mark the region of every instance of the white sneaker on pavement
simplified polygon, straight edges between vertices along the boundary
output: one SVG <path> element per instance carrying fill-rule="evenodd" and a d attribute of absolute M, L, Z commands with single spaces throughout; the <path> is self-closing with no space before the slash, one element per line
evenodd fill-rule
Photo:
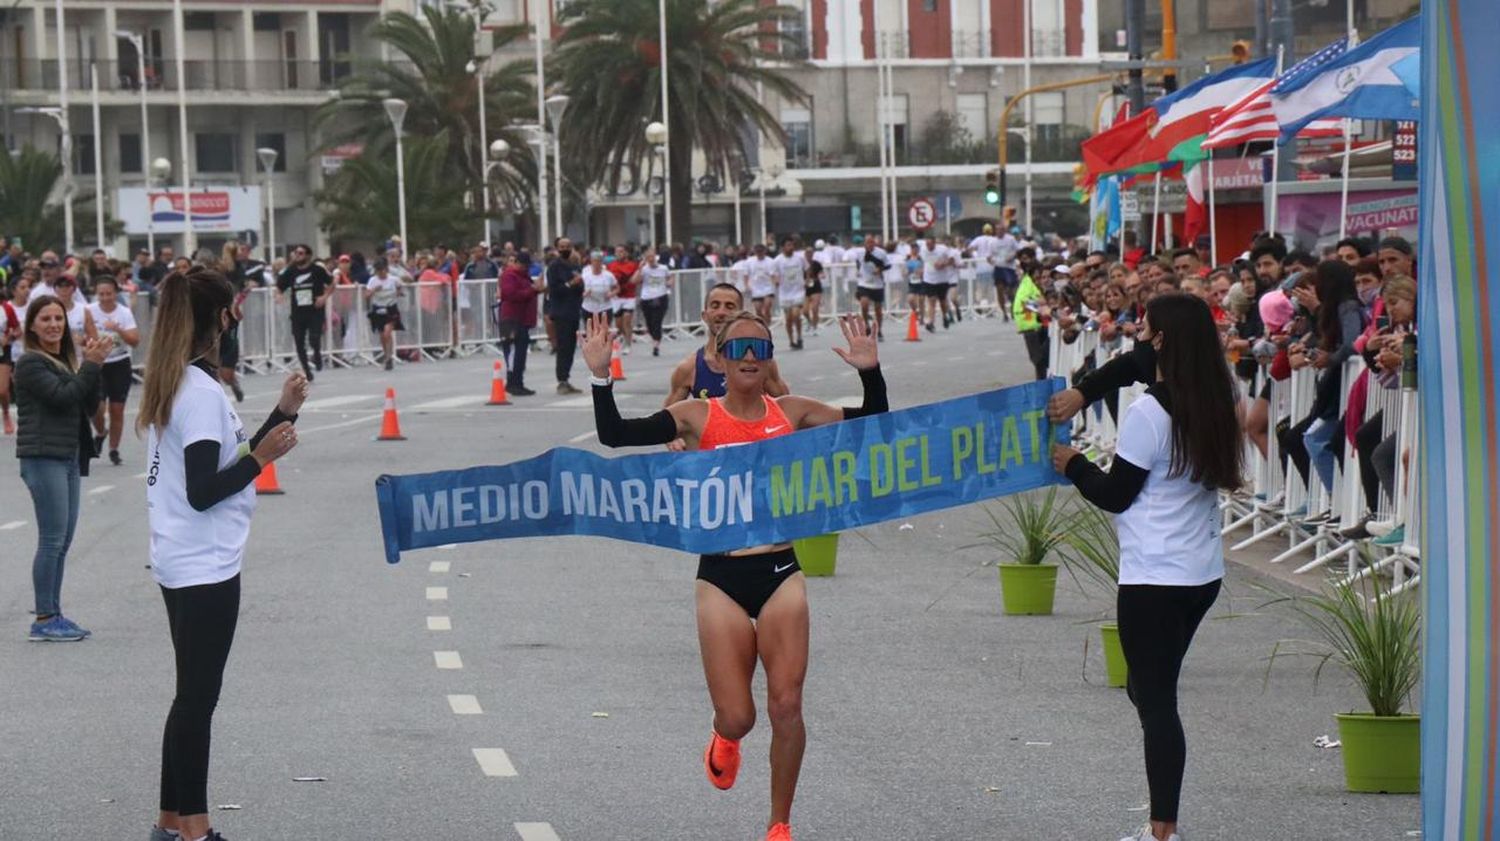
<path fill-rule="evenodd" d="M 1144 826 L 1136 833 L 1130 836 L 1120 839 L 1120 841 L 1157 841 L 1156 837 L 1153 833 L 1149 824 Z M 1168 837 L 1167 841 L 1184 841 L 1178 833 L 1173 833 Z"/>

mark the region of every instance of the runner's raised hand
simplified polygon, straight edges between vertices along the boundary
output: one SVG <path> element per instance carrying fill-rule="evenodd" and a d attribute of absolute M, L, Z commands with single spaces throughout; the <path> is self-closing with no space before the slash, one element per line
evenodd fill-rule
<path fill-rule="evenodd" d="M 602 313 L 596 313 L 588 319 L 583 350 L 584 360 L 594 377 L 603 378 L 609 376 L 611 357 L 611 339 L 607 316 Z"/>
<path fill-rule="evenodd" d="M 840 318 L 840 325 L 849 346 L 847 350 L 836 346 L 832 349 L 844 361 L 859 370 L 869 370 L 879 366 L 876 340 L 861 318 L 851 315 L 845 315 Z"/>

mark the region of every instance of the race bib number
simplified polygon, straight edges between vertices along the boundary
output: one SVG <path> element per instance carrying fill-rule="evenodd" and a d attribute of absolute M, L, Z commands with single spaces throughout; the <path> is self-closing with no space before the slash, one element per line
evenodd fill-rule
<path fill-rule="evenodd" d="M 314 301 L 313 291 L 310 289 L 300 289 L 295 290 L 294 299 L 296 306 L 303 307 L 312 306 Z"/>

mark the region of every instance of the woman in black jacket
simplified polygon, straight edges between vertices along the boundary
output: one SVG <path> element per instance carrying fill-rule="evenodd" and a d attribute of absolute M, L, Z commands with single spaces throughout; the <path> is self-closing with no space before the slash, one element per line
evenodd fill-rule
<path fill-rule="evenodd" d="M 65 558 L 75 530 L 80 504 L 80 477 L 87 474 L 88 461 L 95 456 L 89 422 L 99 403 L 100 368 L 113 342 L 108 336 L 83 340 L 81 364 L 62 303 L 51 295 L 31 300 L 24 326 L 24 353 L 15 365 L 14 388 L 19 420 L 17 447 L 21 476 L 32 496 L 38 529 L 38 545 L 32 565 L 36 616 L 30 630 L 31 641 L 77 641 L 90 634 L 61 614 L 60 597 Z"/>

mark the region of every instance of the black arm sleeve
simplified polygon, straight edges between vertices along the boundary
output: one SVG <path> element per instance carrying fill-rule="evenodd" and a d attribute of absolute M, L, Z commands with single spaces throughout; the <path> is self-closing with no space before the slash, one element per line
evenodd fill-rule
<path fill-rule="evenodd" d="M 639 446 L 669 443 L 678 437 L 677 422 L 665 408 L 648 417 L 628 419 L 622 418 L 616 405 L 611 386 L 594 386 L 592 390 L 597 433 L 601 443 L 608 447 Z"/>
<path fill-rule="evenodd" d="M 880 367 L 878 365 L 874 368 L 858 371 L 864 390 L 864 402 L 859 408 L 843 408 L 844 420 L 888 412 L 889 408 L 886 386 Z"/>
<path fill-rule="evenodd" d="M 1109 392 L 1138 383 L 1154 383 L 1157 364 L 1155 349 L 1148 342 L 1137 342 L 1130 352 L 1110 360 L 1076 382 L 1075 388 L 1084 395 L 1087 404 L 1091 404 L 1101 399 Z"/>
<path fill-rule="evenodd" d="M 1108 474 L 1103 471 L 1079 452 L 1066 464 L 1065 475 L 1077 488 L 1086 500 L 1107 512 L 1118 514 L 1123 512 L 1131 506 L 1145 485 L 1149 471 L 1116 456 Z"/>
<path fill-rule="evenodd" d="M 257 460 L 251 455 L 247 454 L 225 470 L 219 472 L 220 443 L 212 440 L 201 440 L 187 446 L 184 455 L 187 495 L 189 503 L 195 511 L 205 511 L 221 501 L 241 491 L 257 478 L 261 469 Z"/>

